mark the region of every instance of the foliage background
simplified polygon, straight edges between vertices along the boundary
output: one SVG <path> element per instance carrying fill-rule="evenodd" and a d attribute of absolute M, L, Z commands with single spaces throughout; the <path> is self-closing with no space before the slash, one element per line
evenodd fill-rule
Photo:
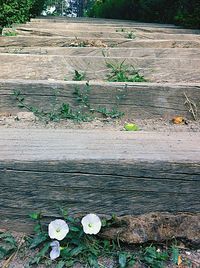
<path fill-rule="evenodd" d="M 39 15 L 43 9 L 45 2 L 45 0 L 0 0 L 0 28 L 2 28 L 6 26 L 10 26 L 13 23 L 19 23 L 27 21 L 31 17 L 33 17 Z"/>
<path fill-rule="evenodd" d="M 122 19 L 140 20 L 146 22 L 173 23 L 191 28 L 200 28 L 200 0 L 126 0 L 82 0 L 85 6 L 87 15 L 93 17 L 115 18 Z M 61 0 L 0 0 L 0 32 L 3 27 L 9 26 L 13 23 L 22 23 L 40 14 L 43 9 L 49 4 L 57 2 L 61 2 Z"/>
<path fill-rule="evenodd" d="M 143 0 L 93 0 L 93 4 L 91 8 L 87 12 L 88 16 L 95 17 L 116 18 L 121 19 L 125 19 L 138 20 L 146 22 L 172 23 L 173 23 L 191 28 L 200 28 L 200 0 Z"/>

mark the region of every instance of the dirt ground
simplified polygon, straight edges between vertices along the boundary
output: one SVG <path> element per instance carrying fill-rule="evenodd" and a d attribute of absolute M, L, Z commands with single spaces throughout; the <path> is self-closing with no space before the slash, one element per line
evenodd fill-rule
<path fill-rule="evenodd" d="M 20 112 L 16 114 L 0 113 L 0 127 L 26 128 L 51 128 L 74 129 L 97 129 L 110 130 L 117 131 L 115 130 L 124 131 L 124 124 L 128 122 L 130 123 L 134 123 L 138 126 L 141 131 L 171 132 L 200 132 L 200 120 L 197 121 L 185 119 L 184 123 L 178 124 L 174 124 L 171 119 L 167 118 L 149 119 L 136 119 L 134 120 L 130 118 L 116 119 L 96 119 L 91 122 L 78 123 L 71 120 L 62 120 L 58 122 L 52 122 L 46 123 L 42 121 L 37 118 L 30 112 Z"/>
<path fill-rule="evenodd" d="M 38 252 L 35 250 L 31 250 L 27 247 L 26 238 L 25 234 L 22 233 L 12 232 L 12 234 L 16 240 L 18 245 L 18 249 L 11 256 L 6 259 L 0 261 L 0 268 L 24 268 L 33 267 L 44 268 L 48 267 L 55 268 L 56 266 L 56 261 L 52 262 L 47 258 L 47 264 L 41 264 L 34 266 L 27 266 L 28 263 L 31 257 L 32 257 Z M 174 265 L 172 261 L 168 262 L 163 268 L 200 268 L 200 249 L 191 249 L 187 248 L 184 244 L 181 243 L 177 246 L 179 247 L 181 261 L 180 265 Z M 104 258 L 104 257 L 99 259 L 99 264 L 101 268 L 120 268 L 116 261 L 112 258 Z M 132 268 L 149 268 L 138 261 Z M 77 264 L 72 268 L 88 268 L 90 267 L 81 264 Z M 134 250 L 130 250 L 133 252 L 134 254 Z M 152 268 L 157 268 L 156 266 Z M 159 245 L 158 248 L 159 251 Z"/>

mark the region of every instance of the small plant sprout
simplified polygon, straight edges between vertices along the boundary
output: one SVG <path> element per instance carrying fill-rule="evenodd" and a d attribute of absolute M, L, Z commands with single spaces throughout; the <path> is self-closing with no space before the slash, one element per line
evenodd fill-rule
<path fill-rule="evenodd" d="M 88 214 L 84 217 L 83 217 L 81 221 L 83 228 L 84 233 L 89 234 L 95 234 L 99 233 L 100 230 L 102 225 L 100 218 L 97 215 L 93 214 Z"/>
<path fill-rule="evenodd" d="M 147 81 L 142 74 L 141 76 L 139 72 L 139 71 L 134 68 L 134 66 L 125 64 L 125 60 L 122 60 L 124 61 L 118 63 L 106 62 L 106 66 L 108 67 L 110 72 L 108 72 L 107 77 L 107 81 L 112 82 L 145 82 Z"/>
<path fill-rule="evenodd" d="M 51 260 L 54 260 L 60 256 L 60 251 L 61 247 L 60 249 L 60 244 L 59 242 L 55 240 L 56 241 L 51 242 L 50 245 L 52 248 L 51 253 L 50 251 L 50 256 Z"/>
<path fill-rule="evenodd" d="M 81 81 L 86 79 L 86 74 L 82 72 L 80 72 L 76 70 L 75 69 L 74 74 L 73 81 Z"/>
<path fill-rule="evenodd" d="M 49 237 L 52 239 L 56 239 L 60 241 L 64 239 L 68 233 L 69 232 L 69 228 L 67 223 L 64 220 L 58 219 L 53 221 L 49 224 L 48 229 Z"/>
<path fill-rule="evenodd" d="M 130 33 L 129 31 L 125 37 L 129 39 L 135 39 L 136 38 L 135 34 L 131 31 Z"/>

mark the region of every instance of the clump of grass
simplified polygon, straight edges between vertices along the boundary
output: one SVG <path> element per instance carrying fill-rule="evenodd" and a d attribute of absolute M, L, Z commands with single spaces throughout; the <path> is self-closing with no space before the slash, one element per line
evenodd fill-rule
<path fill-rule="evenodd" d="M 5 32 L 4 31 L 3 36 L 17 36 L 17 33 L 14 31 L 7 31 L 9 32 Z"/>
<path fill-rule="evenodd" d="M 131 39 L 135 39 L 136 38 L 135 34 L 131 31 L 130 33 L 129 31 L 125 37 L 126 38 Z"/>
<path fill-rule="evenodd" d="M 74 74 L 73 81 L 81 81 L 86 80 L 86 74 L 78 71 L 76 70 L 75 69 Z"/>
<path fill-rule="evenodd" d="M 106 62 L 106 66 L 110 69 L 110 73 L 107 76 L 107 81 L 112 82 L 144 82 L 148 81 L 143 77 L 145 76 L 140 75 L 138 70 L 137 70 L 132 66 L 126 65 L 125 60 L 120 63 L 116 63 Z"/>

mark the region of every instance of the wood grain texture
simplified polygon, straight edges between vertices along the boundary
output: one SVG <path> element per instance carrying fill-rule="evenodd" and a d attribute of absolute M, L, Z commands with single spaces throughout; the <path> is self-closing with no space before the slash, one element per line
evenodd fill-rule
<path fill-rule="evenodd" d="M 152 118 L 159 118 L 163 116 L 167 118 L 171 118 L 175 115 L 180 114 L 184 116 L 190 117 L 187 107 L 184 104 L 185 100 L 184 93 L 186 93 L 189 98 L 196 101 L 200 100 L 200 84 L 193 84 L 189 85 L 184 83 L 175 85 L 171 84 L 133 83 L 128 83 L 126 87 L 125 87 L 124 83 L 94 83 L 90 82 L 90 92 L 89 97 L 91 105 L 96 108 L 100 106 L 110 109 L 117 106 L 119 110 L 123 112 L 130 117 L 143 119 Z M 19 106 L 13 95 L 14 90 L 20 91 L 23 96 L 24 96 L 26 104 L 48 111 L 52 109 L 53 105 L 60 105 L 63 103 L 70 103 L 72 107 L 76 107 L 77 103 L 74 93 L 76 87 L 83 91 L 85 87 L 85 82 L 69 82 L 47 81 L 8 80 L 0 80 L 0 112 L 6 112 L 15 113 L 23 110 L 17 107 Z M 116 98 L 120 98 L 119 102 Z"/>
<path fill-rule="evenodd" d="M 106 66 L 108 62 L 115 65 L 118 65 L 124 61 L 124 65 L 132 66 L 138 70 L 148 80 L 152 82 L 200 82 L 200 59 L 192 59 L 170 58 L 166 59 L 150 58 L 127 58 L 119 57 L 121 58 L 108 57 L 110 58 L 87 56 L 89 57 L 73 57 L 56 55 L 38 55 L 4 54 L 0 54 L 0 66 L 1 70 L 0 75 L 0 79 L 19 79 L 44 80 L 48 79 L 63 80 L 72 80 L 74 76 L 74 71 L 77 70 L 86 74 L 86 80 L 106 80 L 108 75 L 112 71 Z"/>
<path fill-rule="evenodd" d="M 133 215 L 156 211 L 181 212 L 179 211 L 194 212 L 200 211 L 199 193 L 200 179 L 200 147 L 200 138 L 198 134 L 185 133 L 181 134 L 149 133 L 136 133 L 89 131 L 67 131 L 63 130 L 9 129 L 1 128 L 0 153 L 0 175 L 1 181 L 0 190 L 0 222 L 3 227 L 12 218 L 20 222 L 25 221 L 17 228 L 26 228 L 27 216 L 30 212 L 41 210 L 47 217 L 58 216 L 60 207 L 69 208 L 71 213 L 82 213 L 93 212 L 102 214 Z"/>
<path fill-rule="evenodd" d="M 107 24 L 103 26 L 103 32 L 114 32 L 118 31 L 119 32 L 123 30 L 125 32 L 132 32 L 130 31 L 149 33 L 156 33 L 175 34 L 199 34 L 200 30 L 196 29 L 183 29 L 179 27 L 166 27 L 159 25 L 156 27 L 152 27 L 152 24 L 142 24 L 124 25 L 113 25 Z M 29 22 L 25 24 L 14 24 L 13 27 L 34 28 L 57 29 L 64 30 L 77 31 L 75 30 L 81 31 L 85 30 L 90 31 L 97 31 L 102 32 L 102 25 L 95 24 L 91 23 L 87 24 L 77 23 L 66 23 L 64 22 L 54 23 L 43 20 L 44 21 L 36 22 Z"/>
<path fill-rule="evenodd" d="M 137 48 L 107 48 L 85 47 L 22 47 L 0 47 L 0 53 L 21 54 L 25 54 L 48 55 L 57 55 L 80 56 L 100 56 L 111 57 L 123 57 L 130 58 L 135 57 L 150 58 L 171 58 L 200 59 L 200 50 L 196 48 L 141 48 L 143 49 Z"/>
<path fill-rule="evenodd" d="M 200 48 L 200 41 L 196 40 L 142 40 L 140 41 L 123 38 L 78 38 L 78 42 L 84 42 L 94 43 L 93 47 L 94 46 L 98 47 L 106 47 L 104 46 L 113 47 L 131 47 L 140 48 L 142 47 L 149 48 Z M 77 38 L 61 37 L 56 37 L 22 36 L 14 36 L 16 37 L 8 36 L 2 36 L 0 39 L 0 47 L 12 47 L 16 46 L 29 47 L 33 47 L 37 46 L 41 47 L 48 46 L 66 47 L 73 46 L 72 42 L 73 43 L 77 43 Z"/>
<path fill-rule="evenodd" d="M 179 28 L 181 27 L 170 24 L 165 24 L 165 25 L 157 23 L 148 23 L 138 22 L 130 20 L 113 19 L 97 18 L 90 18 L 84 17 L 74 18 L 64 17 L 46 16 L 44 17 L 40 16 L 42 17 L 33 18 L 32 17 L 31 22 L 51 22 L 55 23 L 59 22 L 68 24 L 72 23 L 79 24 L 83 24 L 85 25 L 93 23 L 91 24 L 95 25 L 120 25 L 135 25 L 147 27 L 149 26 L 152 27 L 173 28 Z"/>
<path fill-rule="evenodd" d="M 9 160 L 32 161 L 58 160 L 62 161 L 69 160 L 81 160 L 85 159 L 90 160 L 122 159 L 138 161 L 148 161 L 193 162 L 199 162 L 200 158 L 200 138 L 199 133 L 178 132 L 174 133 L 135 132 L 111 131 L 98 131 L 82 130 L 78 131 L 72 130 L 42 129 L 23 129 L 1 128 L 1 138 L 0 143 L 1 151 L 0 160 L 9 161 Z"/>
<path fill-rule="evenodd" d="M 58 36 L 73 38 L 112 38 L 122 38 L 138 40 L 142 39 L 147 40 L 182 40 L 193 40 L 195 41 L 200 40 L 200 35 L 190 34 L 179 34 L 173 33 L 169 34 L 163 33 L 162 34 L 155 32 L 147 33 L 143 31 L 144 32 L 136 31 L 130 32 L 122 31 L 124 32 L 118 31 L 120 32 L 112 31 L 114 32 L 94 31 L 82 30 L 82 31 L 77 29 L 76 31 L 72 30 L 64 30 L 61 28 L 57 29 L 51 28 L 47 29 L 40 26 L 40 28 L 29 28 L 19 27 L 12 29 L 9 28 L 5 29 L 4 27 L 3 33 L 9 32 L 14 30 L 17 34 L 19 36 Z M 133 37 L 129 37 L 129 33 L 131 33 Z"/>

